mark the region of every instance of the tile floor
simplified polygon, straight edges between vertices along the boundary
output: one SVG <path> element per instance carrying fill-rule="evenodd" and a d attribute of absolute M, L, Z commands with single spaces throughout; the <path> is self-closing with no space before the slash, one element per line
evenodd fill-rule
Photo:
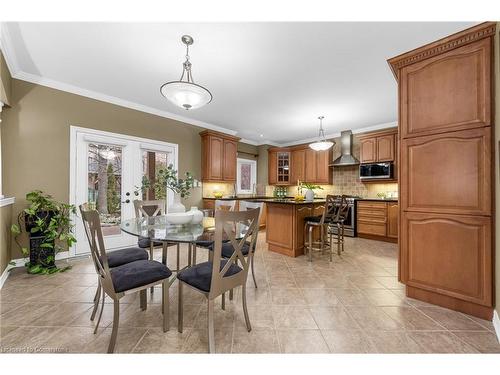
<path fill-rule="evenodd" d="M 396 245 L 387 243 L 356 238 L 347 240 L 345 253 L 329 264 L 327 255 L 316 254 L 312 264 L 303 257 L 292 259 L 266 250 L 265 233 L 261 233 L 255 260 L 258 288 L 254 288 L 250 277 L 248 283 L 249 313 L 253 329 L 249 334 L 245 328 L 240 293 L 236 290 L 234 300 L 227 303 L 226 311 L 216 308 L 216 351 L 223 353 L 500 353 L 500 347 L 490 322 L 407 298 L 403 286 L 397 282 L 397 266 Z M 30 276 L 21 269 L 14 270 L 1 290 L 0 352 L 48 352 L 105 353 L 111 332 L 112 306 L 108 299 L 99 330 L 95 336 L 93 330 L 94 323 L 89 320 L 96 283 L 96 277 L 90 259 L 70 260 L 73 267 L 69 272 L 48 276 Z M 161 328 L 161 294 L 159 288 L 151 297 L 148 293 L 149 302 L 147 311 L 140 311 L 137 295 L 127 296 L 121 307 L 120 327 L 116 349 L 119 353 L 203 353 L 207 352 L 206 306 L 201 295 L 186 288 L 185 301 L 184 333 L 177 333 L 177 283 L 173 284 L 171 295 L 171 330 L 165 334 Z M 206 251 L 199 249 L 200 259 Z"/>

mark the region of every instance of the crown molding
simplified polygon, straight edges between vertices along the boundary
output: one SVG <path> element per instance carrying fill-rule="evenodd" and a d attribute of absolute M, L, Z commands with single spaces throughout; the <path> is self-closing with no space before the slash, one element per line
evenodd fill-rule
<path fill-rule="evenodd" d="M 496 26 L 496 22 L 485 22 L 441 39 L 387 60 L 396 79 L 398 79 L 398 70 L 404 67 L 429 58 L 433 56 L 441 54 L 484 38 L 490 37 L 495 34 Z"/>

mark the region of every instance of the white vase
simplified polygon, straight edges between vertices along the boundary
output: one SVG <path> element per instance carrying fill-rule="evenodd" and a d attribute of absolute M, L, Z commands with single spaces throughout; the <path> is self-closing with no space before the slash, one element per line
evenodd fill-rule
<path fill-rule="evenodd" d="M 168 212 L 171 213 L 181 213 L 185 212 L 186 208 L 185 207 L 181 202 L 181 197 L 179 193 L 174 193 L 174 200 L 172 204 L 168 207 Z"/>
<path fill-rule="evenodd" d="M 202 222 L 203 220 L 204 215 L 202 211 L 198 210 L 199 209 L 195 206 L 192 206 L 190 210 L 193 214 L 193 217 L 191 222 L 194 224 L 198 224 Z"/>
<path fill-rule="evenodd" d="M 314 199 L 314 191 L 310 189 L 307 189 L 305 193 L 305 201 L 312 202 Z"/>

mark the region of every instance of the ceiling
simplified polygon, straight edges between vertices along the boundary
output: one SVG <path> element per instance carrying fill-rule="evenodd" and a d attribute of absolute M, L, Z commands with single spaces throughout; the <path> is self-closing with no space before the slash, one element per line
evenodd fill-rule
<path fill-rule="evenodd" d="M 318 133 L 318 115 L 324 115 L 325 134 L 334 135 L 347 128 L 356 131 L 388 127 L 397 120 L 397 99 L 396 82 L 387 63 L 387 59 L 471 26 L 476 23 L 428 22 L 410 23 L 372 22 L 349 23 L 345 22 L 313 23 L 280 23 L 6 23 L 2 25 L 2 49 L 14 77 L 213 129 L 235 134 L 254 144 L 293 144 L 316 137 Z M 190 51 L 194 81 L 210 89 L 214 97 L 212 103 L 200 109 L 189 111 L 176 108 L 159 94 L 162 83 L 180 78 L 185 51 L 180 39 L 183 34 L 190 34 L 196 40 Z"/>

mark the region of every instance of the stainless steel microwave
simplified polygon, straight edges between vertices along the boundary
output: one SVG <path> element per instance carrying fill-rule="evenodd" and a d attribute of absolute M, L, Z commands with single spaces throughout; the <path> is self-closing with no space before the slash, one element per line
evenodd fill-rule
<path fill-rule="evenodd" d="M 361 180 L 366 179 L 393 179 L 393 162 L 387 162 L 385 163 L 379 163 L 361 164 L 359 167 L 359 177 Z"/>

